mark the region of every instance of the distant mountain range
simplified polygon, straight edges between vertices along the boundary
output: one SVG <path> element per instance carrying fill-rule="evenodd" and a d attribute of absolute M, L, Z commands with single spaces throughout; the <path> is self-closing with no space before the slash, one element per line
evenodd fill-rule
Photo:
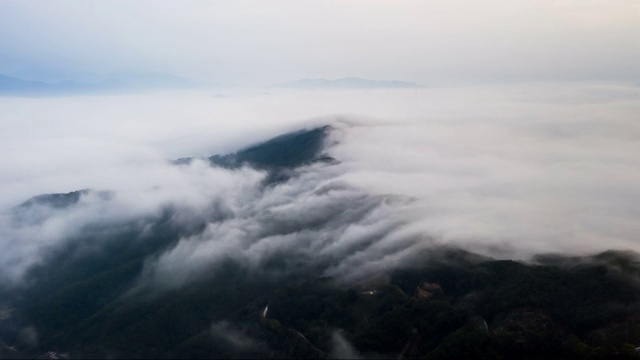
<path fill-rule="evenodd" d="M 82 81 L 68 80 L 55 82 L 29 79 L 4 74 L 0 74 L 0 95 L 35 96 L 60 95 L 70 95 L 77 94 L 128 91 L 139 91 L 159 89 L 169 89 L 192 88 L 207 86 L 208 84 L 183 78 L 169 74 L 157 73 L 115 73 L 90 81 Z M 335 79 L 304 79 L 272 85 L 272 88 L 307 89 L 346 89 L 421 88 L 425 86 L 412 82 L 371 80 L 353 77 Z"/>
<path fill-rule="evenodd" d="M 64 81 L 54 82 L 50 82 L 35 80 L 29 80 L 17 77 L 0 74 L 0 95 L 58 95 L 116 91 L 133 91 L 155 89 L 182 88 L 198 87 L 204 85 L 193 81 L 169 74 L 153 73 L 118 73 L 106 76 L 98 80 L 90 82 Z"/>
<path fill-rule="evenodd" d="M 278 84 L 271 86 L 277 88 L 295 88 L 302 89 L 325 88 L 341 89 L 358 88 L 420 88 L 425 87 L 417 83 L 401 81 L 388 81 L 372 80 L 353 77 L 346 78 L 342 78 L 332 80 L 328 79 L 304 79 Z"/>

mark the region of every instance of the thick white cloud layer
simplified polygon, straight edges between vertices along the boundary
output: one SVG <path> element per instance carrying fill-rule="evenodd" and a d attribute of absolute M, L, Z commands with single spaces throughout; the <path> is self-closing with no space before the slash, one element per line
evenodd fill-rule
<path fill-rule="evenodd" d="M 404 265 L 435 245 L 453 245 L 498 257 L 523 258 L 542 252 L 587 253 L 611 248 L 639 250 L 640 154 L 640 88 L 608 84 L 540 85 L 438 89 L 322 92 L 318 91 L 279 91 L 266 94 L 240 93 L 217 99 L 208 94 L 174 94 L 42 99 L 0 99 L 3 106 L 0 167 L 0 184 L 5 191 L 0 198 L 5 214 L 0 225 L 0 265 L 6 278 L 16 278 L 84 225 L 94 222 L 116 222 L 157 214 L 165 205 L 175 206 L 184 217 L 222 212 L 225 216 L 213 216 L 202 233 L 183 238 L 175 247 L 148 259 L 141 279 L 169 287 L 186 283 L 225 259 L 233 259 L 259 270 L 274 254 L 287 254 L 287 269 L 310 265 L 319 266 L 326 274 L 354 278 L 381 269 Z M 317 164 L 300 170 L 300 175 L 279 186 L 263 189 L 264 173 L 247 168 L 234 171 L 210 168 L 200 161 L 184 167 L 169 166 L 165 158 L 228 152 L 291 129 L 327 123 L 334 126 L 327 152 L 341 162 L 336 165 Z M 15 225 L 9 213 L 11 207 L 35 194 L 83 189 L 112 190 L 115 196 L 109 201 L 86 195 L 75 209 L 56 212 L 39 222 Z"/>

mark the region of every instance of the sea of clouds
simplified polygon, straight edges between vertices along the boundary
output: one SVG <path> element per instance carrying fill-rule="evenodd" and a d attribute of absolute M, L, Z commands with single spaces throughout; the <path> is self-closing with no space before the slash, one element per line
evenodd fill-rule
<path fill-rule="evenodd" d="M 407 265 L 435 246 L 453 246 L 499 258 L 526 259 L 537 253 L 587 254 L 608 249 L 640 250 L 640 121 L 640 87 L 622 84 L 590 84 L 580 83 L 385 90 L 231 90 L 120 95 L 30 98 L 0 97 L 0 264 L 2 281 L 19 281 L 25 272 L 90 224 L 120 224 L 131 219 L 158 216 L 168 206 L 178 210 L 177 223 L 201 219 L 207 224 L 202 231 L 182 238 L 172 248 L 148 258 L 140 281 L 163 287 L 177 287 L 207 271 L 224 259 L 232 259 L 258 270 L 275 255 L 288 258 L 286 270 L 315 265 L 327 275 L 355 279 L 377 271 Z M 277 186 L 264 187 L 265 172 L 248 167 L 232 170 L 212 167 L 200 160 L 186 166 L 173 166 L 168 159 L 229 153 L 289 131 L 331 124 L 325 152 L 339 161 L 335 164 L 317 163 L 298 169 L 297 175 Z M 33 208 L 16 221 L 15 207 L 35 195 L 87 189 L 111 191 L 107 198 L 88 192 L 70 209 Z"/>

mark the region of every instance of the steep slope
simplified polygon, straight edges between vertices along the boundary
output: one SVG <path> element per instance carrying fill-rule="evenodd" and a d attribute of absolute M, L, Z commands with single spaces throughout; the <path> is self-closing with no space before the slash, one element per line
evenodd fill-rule
<path fill-rule="evenodd" d="M 206 158 L 215 170 L 236 172 L 247 167 L 266 172 L 269 186 L 259 186 L 247 202 L 269 205 L 236 209 L 213 202 L 200 211 L 188 211 L 173 203 L 150 215 L 86 223 L 62 243 L 47 249 L 46 256 L 29 269 L 21 284 L 0 286 L 0 357 L 46 357 L 47 351 L 75 358 L 322 358 L 339 357 L 448 359 L 453 358 L 606 359 L 639 357 L 634 347 L 640 346 L 639 290 L 640 256 L 634 253 L 608 252 L 589 257 L 539 256 L 530 263 L 490 259 L 459 249 L 436 247 L 415 253 L 392 267 L 374 267 L 357 279 L 328 274 L 328 269 L 340 268 L 344 264 L 361 264 L 365 250 L 376 247 L 385 234 L 395 229 L 391 213 L 378 210 L 405 199 L 371 195 L 338 182 L 285 192 L 295 182 L 307 184 L 304 173 L 335 168 L 317 162 L 337 163 L 324 155 L 329 126 L 286 134 L 231 154 Z M 117 198 L 117 193 L 83 190 L 75 192 L 37 196 L 13 209 L 29 225 L 29 215 L 46 222 L 48 216 L 81 212 L 88 198 L 107 204 Z M 370 261 L 377 264 L 403 250 L 409 242 L 378 250 Z M 384 225 L 374 234 L 362 234 L 362 224 Z M 348 201 L 335 202 L 333 192 L 343 192 Z M 337 245 L 336 238 L 347 234 L 350 243 Z M 306 198 L 319 197 L 322 201 L 305 204 Z M 182 159 L 177 164 L 188 164 L 192 159 Z"/>

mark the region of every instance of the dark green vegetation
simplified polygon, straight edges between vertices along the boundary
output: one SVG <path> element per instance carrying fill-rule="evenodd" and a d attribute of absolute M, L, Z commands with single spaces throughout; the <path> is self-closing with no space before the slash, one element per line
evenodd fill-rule
<path fill-rule="evenodd" d="M 22 211 L 26 211 L 35 206 L 43 206 L 54 209 L 62 209 L 73 206 L 79 202 L 81 197 L 90 194 L 94 194 L 99 198 L 103 200 L 107 200 L 111 198 L 113 194 L 107 191 L 95 191 L 88 189 L 84 189 L 67 193 L 50 194 L 38 195 L 17 206 L 15 210 L 18 212 Z"/>
<path fill-rule="evenodd" d="M 592 257 L 539 256 L 530 263 L 491 260 L 457 249 L 430 249 L 419 261 L 394 270 L 382 269 L 367 279 L 347 284 L 338 279 L 323 277 L 323 264 L 281 250 L 265 257 L 258 267 L 249 267 L 229 257 L 218 262 L 182 286 L 161 289 L 142 275 L 147 263 L 177 244 L 181 238 L 201 233 L 206 225 L 229 216 L 225 212 L 189 213 L 187 222 L 181 210 L 167 205 L 160 213 L 139 219 L 84 226 L 60 246 L 49 250 L 44 260 L 32 268 L 18 287 L 0 287 L 0 358 L 43 357 L 49 352 L 74 358 L 318 358 L 341 357 L 455 359 L 630 359 L 640 357 L 635 348 L 640 346 L 640 254 L 609 251 Z M 289 134 L 232 154 L 210 158 L 212 165 L 232 168 L 247 165 L 268 171 L 273 187 L 295 174 L 295 166 L 331 160 L 321 155 L 327 127 Z M 109 201 L 111 194 L 82 191 L 36 197 L 14 209 L 20 217 L 45 216 L 52 211 L 65 211 L 81 202 L 83 197 L 97 194 L 100 201 Z M 280 234 L 305 230 L 290 226 L 269 231 Z M 332 226 L 328 220 L 314 226 Z"/>
<path fill-rule="evenodd" d="M 318 158 L 323 148 L 323 143 L 329 127 L 325 127 L 300 131 L 276 137 L 264 143 L 244 149 L 236 153 L 222 156 L 218 155 L 211 156 L 209 160 L 212 164 L 229 168 L 235 168 L 244 165 L 249 165 L 254 167 L 263 169 L 284 168 L 293 168 L 323 159 L 324 158 Z"/>
<path fill-rule="evenodd" d="M 55 194 L 47 194 L 36 196 L 23 203 L 17 208 L 22 209 L 31 207 L 35 205 L 41 205 L 50 207 L 55 209 L 64 208 L 77 204 L 81 196 L 86 194 L 90 191 L 86 188 L 85 190 L 73 191 L 74 192 Z"/>
<path fill-rule="evenodd" d="M 357 284 L 338 284 L 334 279 L 318 277 L 310 273 L 273 277 L 251 272 L 228 260 L 207 276 L 181 289 L 157 294 L 126 295 L 126 291 L 140 269 L 142 257 L 131 256 L 114 265 L 95 265 L 92 269 L 82 262 L 75 262 L 75 272 L 50 268 L 45 287 L 28 291 L 13 305 L 13 315 L 1 321 L 5 343 L 28 355 L 54 351 L 76 357 L 268 357 L 324 357 L 339 356 L 337 337 L 347 341 L 364 356 L 440 359 L 553 358 L 621 359 L 638 357 L 635 347 L 640 345 L 640 293 L 636 283 L 640 265 L 637 254 L 607 253 L 572 261 L 544 260 L 536 265 L 507 261 L 480 260 L 462 251 L 434 251 L 420 266 L 375 276 Z M 29 326 L 37 331 L 39 342 L 30 344 L 6 327 L 11 321 L 15 331 Z M 12 351 L 5 348 L 2 356 L 9 356 Z M 262 316 L 268 303 L 268 313 Z"/>
<path fill-rule="evenodd" d="M 315 162 L 330 162 L 335 160 L 329 157 L 321 155 L 324 143 L 329 127 L 325 127 L 291 133 L 276 137 L 266 142 L 237 152 L 233 154 L 212 156 L 208 159 L 212 165 L 233 169 L 245 165 L 270 172 L 265 180 L 265 184 L 274 184 L 286 181 L 289 177 L 295 175 L 292 169 Z"/>
<path fill-rule="evenodd" d="M 244 166 L 249 166 L 269 172 L 265 184 L 273 184 L 285 181 L 294 174 L 294 168 L 318 162 L 327 163 L 335 162 L 337 160 L 322 154 L 327 135 L 330 130 L 329 126 L 299 131 L 282 135 L 231 154 L 221 155 L 213 155 L 207 159 L 211 165 L 234 169 Z M 191 163 L 192 158 L 184 158 L 174 161 L 178 165 Z"/>
<path fill-rule="evenodd" d="M 233 169 L 243 166 L 251 166 L 260 169 L 290 169 L 315 162 L 326 162 L 334 160 L 329 157 L 321 155 L 327 135 L 330 130 L 329 126 L 322 127 L 285 134 L 271 139 L 267 141 L 241 150 L 235 153 L 223 155 L 213 155 L 207 159 L 213 165 Z M 175 161 L 176 164 L 188 164 L 194 159 L 190 158 L 182 158 Z"/>

